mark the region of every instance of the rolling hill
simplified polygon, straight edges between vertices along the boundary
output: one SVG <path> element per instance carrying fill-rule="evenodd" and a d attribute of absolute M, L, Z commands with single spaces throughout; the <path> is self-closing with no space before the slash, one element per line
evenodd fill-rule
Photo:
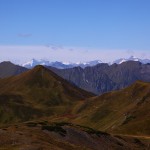
<path fill-rule="evenodd" d="M 103 95 L 91 98 L 90 98 L 86 101 L 82 102 L 78 107 L 79 108 L 75 110 L 78 115 L 78 117 L 71 121 L 78 123 L 78 124 L 87 125 L 89 126 L 100 130 L 109 132 L 117 134 L 138 135 L 146 135 L 150 136 L 150 110 L 149 112 L 150 104 L 150 83 L 143 82 L 139 81 L 137 81 L 137 82 L 126 88 L 119 91 L 115 91 L 103 94 Z"/>

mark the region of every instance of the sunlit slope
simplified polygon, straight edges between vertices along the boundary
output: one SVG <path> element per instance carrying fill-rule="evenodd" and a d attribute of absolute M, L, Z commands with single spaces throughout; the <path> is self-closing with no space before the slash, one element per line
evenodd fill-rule
<path fill-rule="evenodd" d="M 42 66 L 38 66 L 34 68 L 34 69 L 13 77 L 2 79 L 0 81 L 0 121 L 3 122 L 9 122 L 21 120 L 23 121 L 26 120 L 43 116 L 48 116 L 63 113 L 70 110 L 71 109 L 73 104 L 74 104 L 78 101 L 93 96 L 93 94 L 80 89 L 58 76 L 56 74 Z"/>
<path fill-rule="evenodd" d="M 119 91 L 111 92 L 102 95 L 95 98 L 90 98 L 86 101 L 82 102 L 83 103 L 78 106 L 78 109 L 76 109 L 76 114 L 77 112 L 78 116 L 75 120 L 72 121 L 82 124 L 90 126 L 98 129 L 115 133 L 129 134 L 146 135 L 150 135 L 150 83 L 146 83 L 139 81 L 138 81 L 129 87 Z"/>

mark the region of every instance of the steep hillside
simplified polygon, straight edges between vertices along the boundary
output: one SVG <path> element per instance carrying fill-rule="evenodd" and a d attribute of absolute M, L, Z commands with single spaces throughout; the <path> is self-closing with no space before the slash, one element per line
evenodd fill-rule
<path fill-rule="evenodd" d="M 80 67 L 77 67 L 69 69 L 65 69 L 61 70 L 49 67 L 48 68 L 52 70 L 60 76 L 71 82 L 75 84 L 79 87 L 88 91 L 90 91 L 94 93 L 99 95 L 100 94 L 114 90 L 116 90 L 124 88 L 130 85 L 135 82 L 135 81 L 140 80 L 147 82 L 150 82 L 150 64 L 143 64 L 139 62 L 131 61 L 127 61 L 129 62 L 125 62 L 118 65 L 116 64 L 114 64 L 110 66 L 107 64 L 99 64 L 95 66 L 91 67 L 87 67 L 84 69 Z"/>
<path fill-rule="evenodd" d="M 0 65 L 0 78 L 11 77 L 9 76 L 17 75 L 24 72 L 28 70 L 29 69 L 16 65 L 13 64 L 13 63 L 5 61 L 6 62 L 1 62 Z"/>
<path fill-rule="evenodd" d="M 150 135 L 150 110 L 149 112 L 150 104 L 150 83 L 146 83 L 139 81 L 137 81 L 137 82 L 129 87 L 119 91 L 110 92 L 94 98 L 91 98 L 79 105 L 77 110 L 76 111 L 78 117 L 72 121 L 77 123 L 80 124 L 87 125 L 101 130 L 119 134 L 141 135 Z"/>
<path fill-rule="evenodd" d="M 42 116 L 48 116 L 55 115 L 66 112 L 71 110 L 73 104 L 78 103 L 76 102 L 92 96 L 95 94 L 90 93 L 78 88 L 55 74 L 51 71 L 47 69 L 42 66 L 38 66 L 33 69 L 19 75 L 7 78 L 1 79 L 0 82 L 0 121 L 3 123 L 7 123 L 20 120 L 23 121 L 30 119 L 36 118 Z"/>

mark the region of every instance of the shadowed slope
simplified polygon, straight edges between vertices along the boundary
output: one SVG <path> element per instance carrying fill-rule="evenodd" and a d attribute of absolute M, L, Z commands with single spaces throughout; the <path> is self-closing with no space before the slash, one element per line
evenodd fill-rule
<path fill-rule="evenodd" d="M 50 67 L 47 67 L 57 73 L 58 75 L 75 84 L 79 87 L 86 90 L 86 91 L 90 91 L 98 95 L 102 94 L 106 92 L 122 89 L 134 83 L 135 81 L 140 80 L 147 82 L 150 82 L 150 64 L 143 64 L 139 62 L 132 61 L 128 61 L 118 65 L 116 64 L 109 65 L 104 63 L 96 65 L 97 66 L 83 68 L 79 67 L 72 68 L 68 69 L 58 69 Z"/>
<path fill-rule="evenodd" d="M 12 76 L 20 74 L 28 70 L 28 69 L 14 64 L 8 61 L 3 61 L 5 62 L 1 62 L 0 65 L 0 78 L 3 78 Z"/>

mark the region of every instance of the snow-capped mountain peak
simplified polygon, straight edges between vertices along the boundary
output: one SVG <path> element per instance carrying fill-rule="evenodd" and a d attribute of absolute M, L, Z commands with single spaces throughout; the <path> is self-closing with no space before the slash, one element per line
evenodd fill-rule
<path fill-rule="evenodd" d="M 28 68 L 32 68 L 37 65 L 49 65 L 50 62 L 46 60 L 39 60 L 33 59 L 21 65 L 24 67 Z"/>
<path fill-rule="evenodd" d="M 129 58 L 121 58 L 113 62 L 112 64 L 117 63 L 115 64 L 120 64 L 127 61 L 138 61 L 144 64 L 149 63 L 150 63 L 150 60 L 148 59 L 141 59 L 134 56 L 130 56 Z"/>
<path fill-rule="evenodd" d="M 29 61 L 24 63 L 24 64 L 21 65 L 24 67 L 33 66 L 39 63 L 38 62 L 38 61 L 34 59 L 33 59 Z"/>

